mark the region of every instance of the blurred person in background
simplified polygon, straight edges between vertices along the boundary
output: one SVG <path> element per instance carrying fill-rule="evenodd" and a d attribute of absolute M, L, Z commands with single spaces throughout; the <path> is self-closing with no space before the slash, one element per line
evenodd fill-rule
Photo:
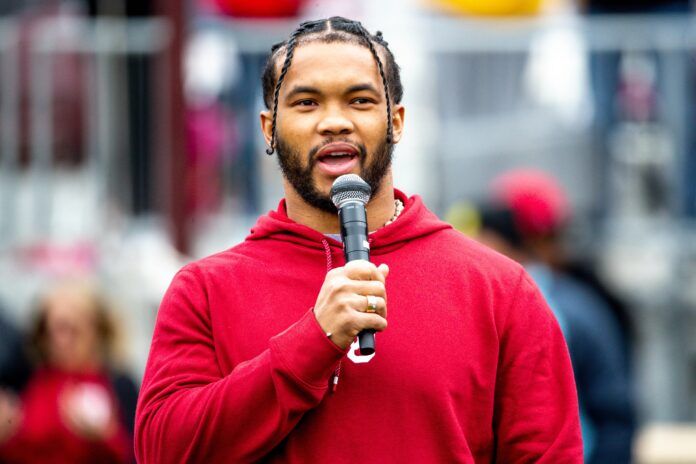
<path fill-rule="evenodd" d="M 132 427 L 137 391 L 132 381 L 126 376 L 115 371 L 112 366 L 115 337 L 115 328 L 103 299 L 93 286 L 82 282 L 73 281 L 58 284 L 41 298 L 30 338 L 32 347 L 38 361 L 37 369 L 18 398 L 5 393 L 0 396 L 0 461 L 10 463 L 132 463 Z"/>
<path fill-rule="evenodd" d="M 594 289 L 565 271 L 563 248 L 561 242 L 563 231 L 570 218 L 570 207 L 564 191 L 555 179 L 544 172 L 533 170 L 515 170 L 502 175 L 493 182 L 491 198 L 480 210 L 478 233 L 474 234 L 478 240 L 524 265 L 541 290 L 557 318 L 566 338 L 572 360 L 578 392 L 585 448 L 586 462 L 614 464 L 631 462 L 631 452 L 635 423 L 626 335 L 609 303 Z"/>
<path fill-rule="evenodd" d="M 572 208 L 566 192 L 556 178 L 544 171 L 535 169 L 516 169 L 503 174 L 491 183 L 491 204 L 509 211 L 514 215 L 516 228 L 520 242 L 531 254 L 536 261 L 563 275 L 568 275 L 587 286 L 602 299 L 613 318 L 617 321 L 627 369 L 631 369 L 631 348 L 635 342 L 634 325 L 626 304 L 604 283 L 595 270 L 593 264 L 588 256 L 575 256 L 565 242 L 567 228 L 572 219 Z"/>

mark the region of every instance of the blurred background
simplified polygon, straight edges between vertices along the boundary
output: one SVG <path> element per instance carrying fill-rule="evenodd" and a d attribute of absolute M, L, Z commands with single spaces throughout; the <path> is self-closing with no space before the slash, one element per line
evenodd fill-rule
<path fill-rule="evenodd" d="M 570 277 L 590 299 L 545 292 L 568 337 L 579 386 L 585 438 L 591 449 L 628 443 L 636 462 L 696 462 L 696 171 L 696 60 L 696 23 L 689 0 L 353 0 L 188 0 L 0 0 L 0 344 L 0 415 L 12 417 L 32 395 L 61 395 L 54 390 L 36 394 L 47 367 L 62 372 L 102 372 L 101 378 L 76 378 L 93 386 L 76 392 L 72 413 L 58 415 L 82 436 L 100 435 L 117 460 L 128 460 L 115 437 L 133 430 L 128 417 L 143 370 L 159 301 L 175 272 L 185 263 L 241 242 L 258 215 L 276 207 L 283 191 L 275 158 L 266 156 L 257 116 L 262 107 L 260 73 L 271 45 L 285 39 L 301 20 L 340 15 L 361 20 L 370 31 L 382 30 L 401 68 L 407 113 L 405 134 L 395 153 L 395 185 L 409 194 L 418 193 L 438 215 L 473 237 L 491 229 L 519 248 L 511 257 Z M 49 350 L 91 350 L 101 355 L 75 367 Z M 51 325 L 65 306 L 88 316 Z M 102 418 L 80 416 L 80 404 L 102 404 Z M 112 330 L 103 332 L 101 310 L 107 307 Z M 111 410 L 121 410 L 120 432 L 115 432 Z M 0 429 L 0 442 L 11 440 L 16 431 Z M 574 349 L 571 334 L 578 326 L 582 332 Z M 93 326 L 76 327 L 86 317 Z M 542 273 L 534 276 L 544 291 Z M 611 427 L 598 425 L 603 415 Z"/>

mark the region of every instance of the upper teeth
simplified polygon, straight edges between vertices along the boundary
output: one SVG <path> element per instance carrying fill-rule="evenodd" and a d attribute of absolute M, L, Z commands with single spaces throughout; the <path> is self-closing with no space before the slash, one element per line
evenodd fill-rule
<path fill-rule="evenodd" d="M 352 153 L 344 152 L 335 152 L 328 154 L 331 156 L 350 156 L 351 154 Z"/>

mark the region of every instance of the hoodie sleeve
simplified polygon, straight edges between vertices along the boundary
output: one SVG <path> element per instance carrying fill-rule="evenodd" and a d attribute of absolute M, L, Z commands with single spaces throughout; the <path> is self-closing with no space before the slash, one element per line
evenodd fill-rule
<path fill-rule="evenodd" d="M 239 364 L 227 375 L 222 375 L 217 362 L 205 289 L 193 268 L 187 267 L 175 277 L 160 306 L 136 414 L 135 446 L 138 463 L 207 462 L 249 462 L 259 460 L 280 443 L 294 428 L 304 413 L 318 405 L 327 391 L 330 377 L 345 352 L 327 339 L 311 311 L 282 333 L 272 338 L 267 349 L 254 358 Z"/>
<path fill-rule="evenodd" d="M 565 341 L 558 324 L 535 285 L 524 271 L 500 324 L 500 351 L 498 365 L 498 378 L 495 395 L 494 429 L 496 434 L 497 462 L 514 463 L 528 462 L 543 463 L 582 463 L 583 456 L 577 397 L 572 368 Z"/>

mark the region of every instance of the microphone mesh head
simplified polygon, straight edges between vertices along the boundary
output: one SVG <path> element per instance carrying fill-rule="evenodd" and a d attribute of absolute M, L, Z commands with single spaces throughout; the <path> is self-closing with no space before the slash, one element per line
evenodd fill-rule
<path fill-rule="evenodd" d="M 348 201 L 358 201 L 364 204 L 368 204 L 372 192 L 370 187 L 362 178 L 355 174 L 345 174 L 337 178 L 333 183 L 330 194 L 332 201 L 337 208 L 340 208 L 342 204 Z"/>

